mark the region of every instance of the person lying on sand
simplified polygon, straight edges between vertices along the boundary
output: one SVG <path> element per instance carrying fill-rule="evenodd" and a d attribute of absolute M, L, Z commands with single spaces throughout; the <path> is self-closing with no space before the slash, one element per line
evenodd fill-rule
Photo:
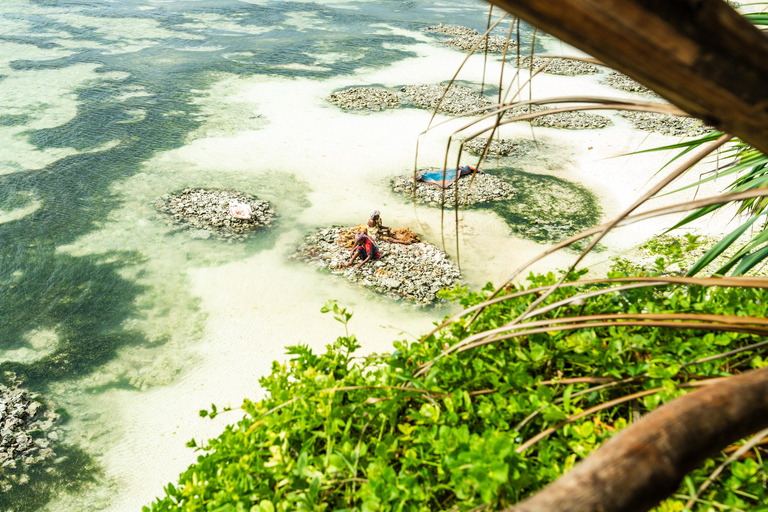
<path fill-rule="evenodd" d="M 362 261 L 356 265 L 356 268 L 360 268 L 372 258 L 377 259 L 381 257 L 381 255 L 373 240 L 369 237 L 366 231 L 362 231 L 355 236 L 355 245 L 352 250 L 353 252 L 351 260 L 342 266 L 347 267 L 351 266 L 359 256 Z"/>
<path fill-rule="evenodd" d="M 368 221 L 368 231 L 369 235 L 374 241 L 378 241 L 380 239 L 391 243 L 395 243 L 407 245 L 408 242 L 401 241 L 391 236 L 391 228 L 382 225 L 382 221 L 380 216 L 380 212 L 376 209 L 371 211 L 370 218 Z"/>

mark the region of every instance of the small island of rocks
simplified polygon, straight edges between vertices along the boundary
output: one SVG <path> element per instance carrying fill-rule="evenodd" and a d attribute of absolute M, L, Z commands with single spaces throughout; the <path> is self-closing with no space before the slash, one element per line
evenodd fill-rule
<path fill-rule="evenodd" d="M 476 30 L 466 27 L 455 25 L 443 25 L 442 23 L 436 26 L 431 26 L 426 28 L 427 32 L 444 35 L 453 36 L 449 39 L 443 41 L 444 45 L 464 51 L 469 51 L 480 41 L 482 37 Z M 489 36 L 479 43 L 475 51 L 485 51 L 487 46 L 488 52 L 498 53 L 503 52 L 505 48 L 511 48 L 516 46 L 517 42 L 513 40 L 507 41 L 507 37 L 495 36 Z"/>
<path fill-rule="evenodd" d="M 628 111 L 619 111 L 620 116 L 629 120 L 633 127 L 640 130 L 666 135 L 679 137 L 692 136 L 699 136 L 711 132 L 714 128 L 706 125 L 699 120 L 694 118 L 650 112 Z M 608 75 L 607 84 L 612 87 L 627 92 L 637 93 L 661 99 L 659 95 L 647 87 L 620 72 L 612 72 Z"/>
<path fill-rule="evenodd" d="M 171 215 L 170 223 L 178 227 L 192 228 L 192 238 L 208 239 L 214 234 L 224 239 L 243 240 L 250 236 L 259 228 L 271 225 L 275 215 L 269 203 L 248 194 L 236 191 L 198 188 L 188 188 L 175 195 L 164 195 L 155 205 L 157 210 Z M 237 205 L 247 205 L 250 210 L 250 218 L 236 218 L 230 208 Z"/>
<path fill-rule="evenodd" d="M 624 74 L 616 71 L 609 73 L 606 84 L 616 89 L 628 92 L 638 93 L 655 97 L 659 97 L 656 93 L 647 87 Z"/>
<path fill-rule="evenodd" d="M 604 128 L 612 124 L 609 118 L 600 115 L 587 113 L 578 111 L 572 111 L 555 113 L 534 118 L 531 121 L 534 126 L 567 129 L 597 129 Z M 515 117 L 524 115 L 531 113 L 544 112 L 552 108 L 539 105 L 522 105 L 509 110 L 505 116 L 510 117 Z"/>
<path fill-rule="evenodd" d="M 406 99 L 416 106 L 433 110 L 439 104 L 438 111 L 446 114 L 457 115 L 463 114 L 473 111 L 478 115 L 493 104 L 492 102 L 471 88 L 455 84 L 451 85 L 446 94 L 447 84 L 436 84 L 432 85 L 408 85 L 401 89 Z"/>
<path fill-rule="evenodd" d="M 537 146 L 536 142 L 529 140 L 493 139 L 486 154 L 489 157 L 503 157 L 507 156 L 514 157 L 518 157 L 523 155 Z M 487 138 L 478 137 L 464 142 L 462 148 L 465 152 L 475 155 L 481 155 L 485 149 L 487 144 Z"/>
<path fill-rule="evenodd" d="M 670 136 L 681 137 L 701 136 L 710 132 L 715 128 L 706 125 L 698 119 L 690 117 L 672 115 L 650 112 L 626 111 L 620 111 L 619 115 L 629 120 L 636 129 Z"/>
<path fill-rule="evenodd" d="M 393 230 L 393 235 L 402 243 L 390 243 L 380 238 L 377 244 L 382 257 L 370 261 L 361 267 L 343 267 L 351 258 L 350 250 L 354 245 L 355 235 L 366 227 L 362 225 L 353 227 L 343 227 L 321 228 L 306 238 L 291 259 L 313 263 L 319 268 L 344 277 L 350 281 L 395 298 L 410 300 L 422 305 L 432 304 L 437 298 L 436 293 L 444 288 L 454 286 L 460 280 L 460 272 L 457 266 L 449 260 L 446 254 L 435 246 L 421 240 L 408 229 Z"/>
<path fill-rule="evenodd" d="M 534 56 L 532 66 L 530 56 L 521 57 L 519 61 L 515 57 L 516 64 L 518 68 L 532 68 L 534 72 L 543 66 L 542 72 L 552 74 L 567 76 L 574 76 L 594 74 L 599 73 L 599 68 L 593 64 L 574 59 L 560 58 L 554 58 Z"/>
<path fill-rule="evenodd" d="M 446 207 L 453 208 L 455 201 L 456 187 L 458 186 L 460 205 L 468 205 L 498 201 L 514 197 L 516 191 L 513 186 L 497 177 L 481 172 L 461 176 L 445 189 L 422 181 L 416 181 L 416 202 L 423 203 L 433 206 L 440 206 L 444 195 Z M 393 191 L 404 195 L 410 198 L 414 197 L 414 179 L 413 174 L 409 174 L 392 178 L 390 182 Z M 426 171 L 435 171 L 440 169 L 433 168 Z"/>
<path fill-rule="evenodd" d="M 386 89 L 377 87 L 355 87 L 345 90 L 339 91 L 330 95 L 329 101 L 334 104 L 338 105 L 345 109 L 354 110 L 381 110 L 389 108 L 395 108 L 400 106 L 400 100 L 398 95 Z"/>

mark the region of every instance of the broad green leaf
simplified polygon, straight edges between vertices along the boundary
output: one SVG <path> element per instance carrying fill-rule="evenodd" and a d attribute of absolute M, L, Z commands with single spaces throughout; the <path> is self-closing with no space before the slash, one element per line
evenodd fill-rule
<path fill-rule="evenodd" d="M 693 276 L 709 264 L 733 244 L 759 217 L 754 217 L 726 236 L 716 244 L 695 263 L 688 272 L 686 276 Z"/>
<path fill-rule="evenodd" d="M 563 408 L 566 413 L 570 413 L 570 400 L 573 389 L 573 384 L 569 384 L 566 388 L 563 395 Z"/>
<path fill-rule="evenodd" d="M 763 261 L 768 257 L 768 246 L 766 246 L 744 257 L 731 275 L 742 275 Z"/>
<path fill-rule="evenodd" d="M 722 267 L 714 273 L 718 275 L 724 275 L 746 255 L 754 248 L 768 241 L 768 228 L 766 228 L 743 247 L 726 262 Z"/>

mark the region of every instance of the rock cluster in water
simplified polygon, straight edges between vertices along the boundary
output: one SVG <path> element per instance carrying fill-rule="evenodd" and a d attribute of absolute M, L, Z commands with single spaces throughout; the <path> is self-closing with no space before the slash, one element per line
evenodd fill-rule
<path fill-rule="evenodd" d="M 485 156 L 510 156 L 514 157 L 521 156 L 531 150 L 535 145 L 534 141 L 524 140 L 515 141 L 511 139 L 493 139 Z M 487 144 L 487 139 L 480 137 L 464 142 L 463 150 L 471 154 L 478 155 L 482 154 Z"/>
<path fill-rule="evenodd" d="M 51 461 L 57 457 L 51 446 L 57 442 L 61 434 L 55 428 L 58 424 L 59 416 L 43 404 L 38 396 L 18 388 L 10 388 L 0 384 L 0 491 L 7 492 L 14 484 L 22 485 L 30 481 L 25 469 L 34 465 Z"/>
<path fill-rule="evenodd" d="M 490 36 L 483 38 L 476 30 L 466 27 L 455 25 L 440 25 L 427 27 L 427 31 L 433 33 L 454 36 L 442 42 L 444 45 L 465 51 L 470 51 L 481 39 L 485 39 L 476 47 L 475 51 L 485 51 L 487 46 L 489 52 L 503 52 L 506 47 L 511 48 L 518 44 L 512 39 L 507 44 L 507 38 L 499 36 Z"/>
<path fill-rule="evenodd" d="M 269 225 L 275 217 L 274 213 L 269 203 L 244 193 L 235 191 L 197 188 L 198 189 L 187 188 L 177 195 L 164 195 L 155 207 L 160 211 L 170 214 L 174 224 L 197 229 L 193 233 L 194 238 L 208 239 L 213 234 L 233 240 L 243 240 L 255 232 L 258 228 Z M 250 205 L 253 216 L 249 219 L 237 219 L 232 216 L 229 209 L 230 203 L 242 203 Z"/>
<path fill-rule="evenodd" d="M 447 258 L 446 254 L 433 245 L 425 242 L 421 242 L 404 245 L 379 240 L 378 245 L 382 258 L 370 261 L 358 269 L 356 266 L 342 267 L 352 258 L 346 243 L 360 227 L 343 228 L 335 227 L 322 229 L 308 236 L 292 257 L 297 260 L 312 262 L 322 269 L 329 269 L 331 273 L 343 276 L 350 281 L 384 294 L 399 298 L 404 298 L 425 305 L 435 301 L 437 292 L 443 288 L 453 286 L 461 279 L 458 267 Z"/>
<path fill-rule="evenodd" d="M 534 126 L 569 129 L 596 129 L 603 128 L 612 124 L 609 118 L 600 115 L 590 114 L 580 111 L 573 111 L 569 112 L 562 112 L 538 117 L 531 120 Z M 511 117 L 521 116 L 529 113 L 529 107 L 531 112 L 543 112 L 551 109 L 548 107 L 537 105 L 522 105 L 512 109 L 504 116 Z"/>
<path fill-rule="evenodd" d="M 479 35 L 478 31 L 474 29 L 457 25 L 445 25 L 441 23 L 436 26 L 430 26 L 426 28 L 427 31 L 435 33 L 461 37 L 473 37 Z"/>
<path fill-rule="evenodd" d="M 329 98 L 330 102 L 338 105 L 346 109 L 354 109 L 381 110 L 400 106 L 400 100 L 397 94 L 383 88 L 371 87 L 355 87 L 331 94 Z"/>
<path fill-rule="evenodd" d="M 402 98 L 384 88 L 354 88 L 331 95 L 331 101 L 347 109 L 373 109 L 377 110 L 399 106 L 404 103 L 432 110 L 439 104 L 438 111 L 444 114 L 453 115 L 473 114 L 480 115 L 494 109 L 493 102 L 469 87 L 453 84 L 449 89 L 447 84 L 433 84 L 429 85 L 408 85 L 400 89 Z M 610 119 L 604 116 L 577 111 L 552 114 L 536 118 L 531 121 L 534 126 L 570 129 L 594 129 L 603 128 L 611 124 Z M 550 107 L 535 105 L 523 105 L 510 110 L 505 115 L 509 117 L 527 114 L 529 109 L 534 112 L 548 111 Z M 502 144 L 498 150 L 504 151 Z M 510 152 L 515 150 L 509 147 Z"/>
<path fill-rule="evenodd" d="M 488 36 L 484 38 L 479 35 L 475 36 L 460 36 L 451 38 L 443 41 L 444 45 L 464 51 L 470 51 L 476 44 L 475 52 L 482 52 L 486 51 L 495 53 L 503 52 L 505 48 L 512 48 L 516 46 L 516 42 L 501 36 Z"/>
<path fill-rule="evenodd" d="M 435 85 L 412 85 L 406 86 L 401 89 L 407 99 L 418 107 L 433 109 L 440 103 L 438 111 L 454 115 L 463 114 L 474 110 L 488 108 L 493 103 L 470 88 L 453 84 L 448 90 L 441 102 L 440 101 L 448 86 L 444 84 Z"/>
<path fill-rule="evenodd" d="M 476 173 L 462 176 L 446 189 L 441 188 L 421 181 L 416 181 L 416 201 L 434 206 L 441 205 L 444 192 L 446 207 L 452 208 L 455 203 L 455 195 L 458 183 L 460 205 L 469 204 L 485 203 L 507 199 L 515 195 L 515 188 L 505 181 L 486 173 Z M 390 182 L 393 191 L 413 198 L 414 183 L 413 174 L 392 178 Z"/>
<path fill-rule="evenodd" d="M 609 73 L 607 80 L 607 84 L 613 88 L 627 92 L 631 92 L 643 94 L 651 96 L 658 97 L 656 93 L 647 87 L 620 72 L 612 71 L 614 72 Z"/>
<path fill-rule="evenodd" d="M 641 130 L 673 136 L 679 137 L 686 136 L 699 136 L 708 133 L 715 128 L 706 125 L 696 118 L 655 113 L 631 111 L 620 111 L 619 115 L 629 120 L 634 127 Z"/>
<path fill-rule="evenodd" d="M 531 56 L 521 57 L 517 67 L 522 68 L 532 68 L 534 72 L 543 66 L 545 66 L 542 71 L 546 73 L 568 76 L 576 76 L 581 75 L 596 74 L 599 70 L 597 66 L 593 64 L 573 59 L 559 58 L 533 57 L 533 65 L 530 66 Z"/>

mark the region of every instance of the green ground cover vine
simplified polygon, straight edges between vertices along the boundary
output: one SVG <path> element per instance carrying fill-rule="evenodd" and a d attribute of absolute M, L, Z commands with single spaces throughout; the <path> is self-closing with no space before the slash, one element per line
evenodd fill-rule
<path fill-rule="evenodd" d="M 725 376 L 768 364 L 763 347 L 725 356 L 721 354 L 764 341 L 755 335 L 635 326 L 537 332 L 441 356 L 444 350 L 480 332 L 498 328 L 521 314 L 539 294 L 529 293 L 487 307 L 472 324 L 462 317 L 421 342 L 395 341 L 392 354 L 356 358 L 359 341 L 347 331 L 353 314 L 331 301 L 326 307 L 345 326 L 345 333 L 318 355 L 304 345 L 289 348 L 290 361 L 273 363 L 271 374 L 260 379 L 267 396 L 259 401 L 244 400 L 244 417 L 201 447 L 194 440 L 188 444 L 201 452 L 198 458 L 145 512 L 176 511 L 257 512 L 319 511 L 464 511 L 497 510 L 517 502 L 554 480 L 641 414 L 687 392 L 708 378 Z M 768 290 L 693 286 L 634 288 L 597 295 L 579 305 L 559 306 L 536 319 L 612 313 L 698 313 L 766 317 Z M 699 497 L 693 510 L 768 510 L 767 470 L 761 450 L 755 449 L 749 458 L 736 461 Z M 725 456 L 709 460 L 686 478 L 678 493 L 658 506 L 658 511 L 678 512 Z M 440 293 L 467 308 L 484 301 L 492 291 L 490 285 L 479 291 L 457 288 Z M 546 302 L 554 303 L 585 289 L 584 285 L 559 288 Z M 528 276 L 529 290 L 555 283 L 556 274 Z M 530 440 L 552 426 L 553 432 L 534 443 Z M 619 400 L 637 392 L 647 392 L 640 399 Z M 627 277 L 627 272 L 613 271 L 608 277 Z M 510 287 L 508 293 L 521 292 L 524 287 Z M 216 407 L 200 415 L 218 415 Z M 619 399 L 611 408 L 600 405 Z"/>

